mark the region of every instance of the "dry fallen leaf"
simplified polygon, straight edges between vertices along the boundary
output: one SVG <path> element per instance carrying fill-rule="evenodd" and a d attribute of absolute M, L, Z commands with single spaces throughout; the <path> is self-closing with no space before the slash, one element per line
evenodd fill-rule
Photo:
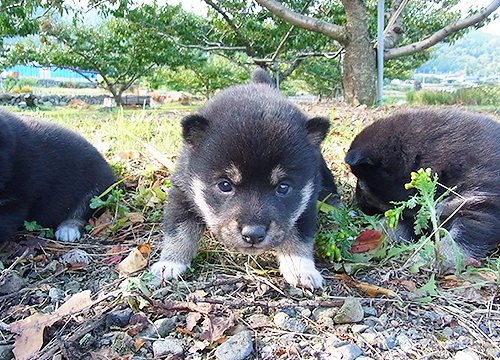
<path fill-rule="evenodd" d="M 374 297 L 381 296 L 379 295 L 384 295 L 392 297 L 397 297 L 398 295 L 394 292 L 388 289 L 373 285 L 364 282 L 360 282 L 351 278 L 351 277 L 346 274 L 338 274 L 334 277 L 342 280 L 350 286 L 358 288 L 366 292 L 369 296 Z"/>
<path fill-rule="evenodd" d="M 139 212 L 126 212 L 124 215 L 133 223 L 143 223 L 145 220 L 143 213 Z"/>
<path fill-rule="evenodd" d="M 106 210 L 97 220 L 93 221 L 89 220 L 89 222 L 94 227 L 90 233 L 94 236 L 101 236 L 105 234 L 113 224 L 113 216 L 109 210 Z"/>
<path fill-rule="evenodd" d="M 74 295 L 60 307 L 51 314 L 42 314 L 38 313 L 30 316 L 22 320 L 10 324 L 9 330 L 20 335 L 16 339 L 13 351 L 16 360 L 27 360 L 33 356 L 43 346 L 43 333 L 45 328 L 50 326 L 63 317 L 77 313 L 93 303 L 90 297 L 90 290 L 86 290 Z"/>
<path fill-rule="evenodd" d="M 143 268 L 147 265 L 149 256 L 150 245 L 149 243 L 143 244 L 132 250 L 126 258 L 119 264 L 118 264 L 117 268 L 122 275 L 127 275 L 139 270 Z"/>

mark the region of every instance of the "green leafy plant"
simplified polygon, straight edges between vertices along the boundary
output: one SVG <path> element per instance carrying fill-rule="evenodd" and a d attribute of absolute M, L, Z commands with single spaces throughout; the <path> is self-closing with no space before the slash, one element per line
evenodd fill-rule
<path fill-rule="evenodd" d="M 317 236 L 316 242 L 319 246 L 319 253 L 329 258 L 331 262 L 338 262 L 342 260 L 357 261 L 361 260 L 361 255 L 354 254 L 350 251 L 352 244 L 358 237 L 361 232 L 368 229 L 375 229 L 380 220 L 380 215 L 370 216 L 365 214 L 358 210 L 350 209 L 345 208 L 341 209 L 330 206 L 326 204 L 319 204 L 320 210 L 326 213 L 326 221 L 333 228 L 322 232 Z"/>
<path fill-rule="evenodd" d="M 460 259 L 460 254 L 449 232 L 442 226 L 437 209 L 438 204 L 447 196 L 452 192 L 457 195 L 452 189 L 446 188 L 442 194 L 436 197 L 437 193 L 437 187 L 444 185 L 439 184 L 437 174 L 432 175 L 431 168 L 420 169 L 416 172 L 411 172 L 411 181 L 405 185 L 406 190 L 415 189 L 417 192 L 406 201 L 395 202 L 395 208 L 384 212 L 387 218 L 387 224 L 392 228 L 396 228 L 401 217 L 402 220 L 403 212 L 407 209 L 416 209 L 414 220 L 414 229 L 415 235 L 420 236 L 419 244 L 407 246 L 406 249 L 415 249 L 414 254 L 407 260 L 405 265 L 410 263 L 411 259 L 420 252 L 421 257 L 425 260 L 429 260 L 433 259 L 435 268 L 441 268 L 442 262 L 441 249 L 442 251 L 442 243 L 445 237 L 452 242 L 457 268 L 461 266 L 463 259 Z M 397 248 L 392 254 L 400 253 Z M 429 241 L 433 239 L 432 243 Z"/>
<path fill-rule="evenodd" d="M 26 221 L 24 221 L 24 226 L 26 230 L 31 232 L 38 231 L 39 233 L 38 237 L 39 236 L 43 238 L 54 239 L 55 237 L 53 229 L 43 227 L 40 225 L 35 221 L 30 222 Z"/>
<path fill-rule="evenodd" d="M 123 216 L 125 213 L 130 211 L 128 207 L 122 201 L 125 195 L 123 189 L 114 189 L 118 184 L 125 180 L 124 179 L 112 185 L 100 195 L 95 197 L 91 199 L 90 208 L 93 209 L 106 208 L 118 215 Z M 109 194 L 105 201 L 104 199 L 107 194 Z"/>

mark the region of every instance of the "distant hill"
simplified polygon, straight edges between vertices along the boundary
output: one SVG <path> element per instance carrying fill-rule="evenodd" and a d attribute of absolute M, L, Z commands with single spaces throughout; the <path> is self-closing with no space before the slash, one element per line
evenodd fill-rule
<path fill-rule="evenodd" d="M 500 76 L 500 36 L 493 35 L 479 31 L 472 31 L 451 45 L 443 43 L 436 45 L 430 60 L 416 70 L 416 73 L 434 73 L 438 74 L 457 73 L 468 75 L 485 76 Z"/>

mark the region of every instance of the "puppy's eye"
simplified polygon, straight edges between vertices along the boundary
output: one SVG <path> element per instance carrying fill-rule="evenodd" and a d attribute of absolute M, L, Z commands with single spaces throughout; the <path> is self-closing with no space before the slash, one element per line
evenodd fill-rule
<path fill-rule="evenodd" d="M 280 183 L 276 188 L 276 193 L 280 195 L 285 195 L 289 193 L 291 188 L 288 184 L 284 183 Z"/>
<path fill-rule="evenodd" d="M 225 180 L 218 183 L 218 188 L 223 192 L 228 192 L 232 191 L 232 187 L 231 183 Z"/>

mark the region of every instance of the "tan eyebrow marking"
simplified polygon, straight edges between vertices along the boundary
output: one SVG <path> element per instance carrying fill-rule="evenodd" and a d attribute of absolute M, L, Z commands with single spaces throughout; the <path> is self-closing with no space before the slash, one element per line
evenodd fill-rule
<path fill-rule="evenodd" d="M 278 183 L 286 177 L 286 172 L 284 168 L 280 165 L 277 165 L 276 167 L 272 169 L 270 176 L 270 181 L 273 186 L 278 185 Z"/>
<path fill-rule="evenodd" d="M 242 179 L 242 175 L 240 171 L 236 166 L 234 163 L 232 163 L 229 168 L 225 169 L 225 173 L 228 177 L 228 178 L 233 184 L 237 185 L 241 183 Z"/>

